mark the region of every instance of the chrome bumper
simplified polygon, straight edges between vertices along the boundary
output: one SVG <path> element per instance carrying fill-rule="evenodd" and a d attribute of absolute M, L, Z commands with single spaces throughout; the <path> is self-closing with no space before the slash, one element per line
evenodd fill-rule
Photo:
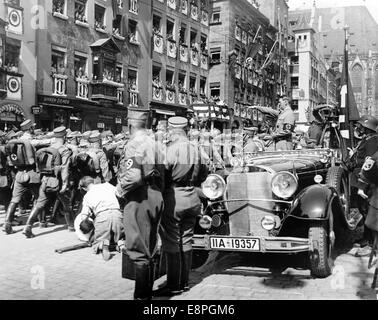
<path fill-rule="evenodd" d="M 240 238 L 238 237 L 218 235 L 194 235 L 192 243 L 193 249 L 197 250 L 220 251 L 238 252 L 265 253 L 295 253 L 311 251 L 312 247 L 309 239 L 305 238 L 283 237 L 247 237 L 243 236 L 242 238 L 260 239 L 260 251 L 245 249 L 212 249 L 210 246 L 210 237 L 235 238 Z"/>

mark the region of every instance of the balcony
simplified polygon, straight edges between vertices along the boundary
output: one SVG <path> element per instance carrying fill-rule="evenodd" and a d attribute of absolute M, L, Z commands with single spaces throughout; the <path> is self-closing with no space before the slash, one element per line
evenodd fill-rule
<path fill-rule="evenodd" d="M 138 98 L 139 92 L 137 90 L 129 89 L 129 106 L 135 107 L 138 106 Z"/>
<path fill-rule="evenodd" d="M 204 54 L 203 52 L 201 55 L 201 68 L 205 70 L 208 70 L 208 55 Z"/>
<path fill-rule="evenodd" d="M 180 92 L 179 95 L 179 104 L 182 105 L 187 105 L 187 94 L 182 92 Z"/>
<path fill-rule="evenodd" d="M 209 15 L 207 11 L 203 10 L 201 12 L 201 23 L 206 26 L 209 26 Z"/>
<path fill-rule="evenodd" d="M 166 88 L 166 103 L 174 104 L 175 102 L 175 95 L 176 95 L 174 90 L 173 90 Z"/>
<path fill-rule="evenodd" d="M 124 104 L 124 88 L 117 88 L 117 104 L 122 105 Z"/>
<path fill-rule="evenodd" d="M 91 82 L 92 86 L 92 100 L 108 100 L 116 102 L 118 102 L 118 89 L 122 89 L 124 88 L 124 84 L 105 79 L 103 80 L 94 80 Z"/>
<path fill-rule="evenodd" d="M 199 66 L 199 54 L 197 49 L 193 48 L 191 50 L 191 64 L 194 66 Z"/>
<path fill-rule="evenodd" d="M 168 57 L 175 59 L 176 59 L 177 55 L 177 49 L 176 42 L 173 40 L 167 40 L 167 53 Z"/>
<path fill-rule="evenodd" d="M 60 74 L 53 74 L 53 95 L 61 96 L 65 96 L 66 94 L 66 84 L 68 77 L 68 76 Z"/>
<path fill-rule="evenodd" d="M 160 54 L 162 54 L 164 49 L 163 38 L 161 35 L 155 33 L 153 36 L 153 43 L 154 51 Z"/>
<path fill-rule="evenodd" d="M 198 21 L 198 6 L 193 4 L 191 6 L 191 18 L 194 20 Z"/>
<path fill-rule="evenodd" d="M 179 46 L 180 50 L 179 48 L 180 54 L 180 61 L 185 62 L 187 63 L 188 61 L 188 47 L 185 45 L 182 44 Z"/>
<path fill-rule="evenodd" d="M 181 13 L 185 15 L 188 15 L 188 0 L 181 0 Z"/>
<path fill-rule="evenodd" d="M 76 97 L 82 99 L 88 99 L 89 97 L 89 84 L 91 82 L 87 79 L 80 78 L 76 78 Z"/>
<path fill-rule="evenodd" d="M 163 92 L 162 88 L 157 86 L 153 86 L 152 89 L 152 99 L 156 101 L 162 101 L 163 99 Z"/>
<path fill-rule="evenodd" d="M 130 0 L 129 3 L 129 12 L 130 12 L 137 15 L 138 13 L 138 0 Z"/>
<path fill-rule="evenodd" d="M 176 0 L 167 0 L 167 6 L 172 9 L 175 10 L 176 10 Z"/>

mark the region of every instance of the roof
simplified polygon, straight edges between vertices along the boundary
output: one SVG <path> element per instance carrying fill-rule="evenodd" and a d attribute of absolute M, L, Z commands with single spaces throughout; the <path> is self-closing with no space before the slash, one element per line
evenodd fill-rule
<path fill-rule="evenodd" d="M 112 38 L 103 38 L 105 39 L 100 39 L 93 43 L 93 44 L 89 46 L 92 48 L 106 47 L 104 46 L 109 45 L 116 51 L 121 52 L 120 48 L 118 46 Z"/>

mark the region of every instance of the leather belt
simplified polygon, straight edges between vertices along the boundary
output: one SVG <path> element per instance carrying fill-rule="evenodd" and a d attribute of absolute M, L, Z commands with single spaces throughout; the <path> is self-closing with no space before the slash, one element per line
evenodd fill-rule
<path fill-rule="evenodd" d="M 182 182 L 178 183 L 172 183 L 171 186 L 173 188 L 184 188 L 195 187 L 195 185 L 191 182 Z"/>

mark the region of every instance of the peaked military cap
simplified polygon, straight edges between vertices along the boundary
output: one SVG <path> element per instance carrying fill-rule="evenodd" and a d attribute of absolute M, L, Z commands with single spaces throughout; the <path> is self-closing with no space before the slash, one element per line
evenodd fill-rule
<path fill-rule="evenodd" d="M 67 131 L 66 127 L 62 126 L 61 127 L 55 128 L 53 132 L 54 136 L 54 137 L 58 138 L 62 138 L 66 136 L 67 132 Z"/>
<path fill-rule="evenodd" d="M 144 109 L 136 108 L 129 108 L 128 111 L 128 122 L 131 123 L 146 123 L 148 119 L 148 110 Z"/>
<path fill-rule="evenodd" d="M 96 133 L 93 133 L 89 136 L 88 141 L 90 143 L 95 143 L 100 141 L 101 139 L 101 134 L 98 132 L 94 132 Z"/>
<path fill-rule="evenodd" d="M 82 134 L 82 138 L 87 140 L 91 134 L 91 131 L 87 131 Z"/>
<path fill-rule="evenodd" d="M 8 132 L 5 136 L 6 139 L 9 140 L 10 140 L 16 137 L 16 132 L 12 130 Z"/>
<path fill-rule="evenodd" d="M 23 123 L 22 122 L 20 126 L 21 130 L 25 131 L 29 129 L 34 125 L 30 119 L 25 120 Z"/>
<path fill-rule="evenodd" d="M 171 117 L 168 121 L 169 127 L 175 129 L 181 129 L 185 128 L 188 124 L 188 120 L 186 118 L 182 117 Z"/>

